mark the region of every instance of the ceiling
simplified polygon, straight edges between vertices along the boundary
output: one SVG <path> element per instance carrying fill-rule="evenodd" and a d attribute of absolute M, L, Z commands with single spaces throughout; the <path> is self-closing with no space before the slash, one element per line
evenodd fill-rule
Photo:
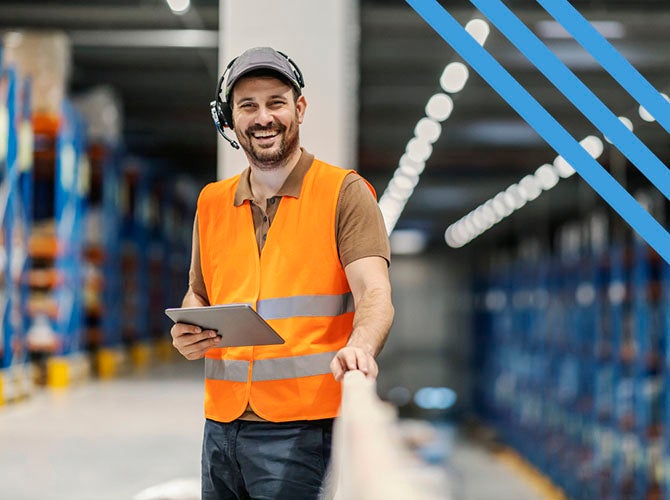
<path fill-rule="evenodd" d="M 193 9 L 183 17 L 172 14 L 163 0 L 79 0 L 55 2 L 46 0 L 0 1 L 0 30 L 18 28 L 63 29 L 71 36 L 73 48 L 72 94 L 103 84 L 112 85 L 122 99 L 125 119 L 124 138 L 127 150 L 138 155 L 170 161 L 175 169 L 191 173 L 203 181 L 215 176 L 216 142 L 207 107 L 217 76 L 216 31 L 218 27 L 218 0 L 192 0 Z M 455 108 L 434 148 L 421 180 L 398 225 L 423 226 L 441 235 L 446 225 L 544 163 L 551 162 L 556 155 L 496 92 L 473 72 L 466 88 L 454 97 Z M 445 65 L 460 58 L 403 0 L 361 1 L 359 168 L 381 192 L 392 175 L 429 97 L 439 90 L 439 77 Z M 625 36 L 611 41 L 658 90 L 670 90 L 670 4 L 665 0 L 596 0 L 570 2 L 591 21 L 621 21 Z M 640 121 L 635 103 L 573 40 L 546 39 L 548 46 L 617 114 L 632 117 L 636 133 L 665 163 L 670 155 L 667 133 L 657 125 Z M 500 33 L 493 29 L 485 46 L 578 140 L 596 130 Z M 549 17 L 533 0 L 505 2 L 532 30 Z M 465 0 L 450 0 L 441 2 L 463 24 L 473 17 L 477 11 Z M 198 47 L 175 47 L 175 30 L 205 30 Z M 564 196 L 553 196 L 551 203 L 568 202 Z"/>

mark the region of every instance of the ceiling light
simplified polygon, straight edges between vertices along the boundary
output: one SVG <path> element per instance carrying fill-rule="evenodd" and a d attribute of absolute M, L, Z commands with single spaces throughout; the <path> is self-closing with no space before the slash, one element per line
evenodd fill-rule
<path fill-rule="evenodd" d="M 180 15 L 185 13 L 189 10 L 190 6 L 190 0 L 166 0 L 168 5 L 173 13 Z"/>
<path fill-rule="evenodd" d="M 399 162 L 400 167 L 406 166 L 413 169 L 417 174 L 421 174 L 425 168 L 425 162 L 421 161 L 416 161 L 410 158 L 406 152 L 401 158 Z"/>
<path fill-rule="evenodd" d="M 655 118 L 642 106 L 640 106 L 638 112 L 639 112 L 639 116 L 645 121 L 650 122 L 654 122 Z M 661 96 L 665 98 L 667 100 L 665 101 L 670 101 L 670 99 L 667 94 L 661 93 Z"/>
<path fill-rule="evenodd" d="M 514 209 L 518 209 L 522 207 L 527 203 L 527 199 L 524 197 L 524 193 L 520 190 L 517 184 L 513 184 L 509 186 L 505 192 L 509 197 L 511 197 L 514 203 Z"/>
<path fill-rule="evenodd" d="M 526 175 L 519 183 L 519 188 L 524 194 L 525 198 L 529 201 L 536 199 L 541 193 L 543 191 L 534 175 Z"/>
<path fill-rule="evenodd" d="M 402 175 L 395 175 L 392 179 L 390 185 L 393 184 L 402 191 L 406 191 L 413 190 L 416 185 L 418 181 L 418 177 L 412 178 L 406 177 Z"/>
<path fill-rule="evenodd" d="M 409 141 L 406 148 L 406 152 L 409 158 L 417 162 L 425 162 L 429 158 L 432 153 L 432 145 L 423 140 L 419 139 L 415 137 Z"/>
<path fill-rule="evenodd" d="M 446 120 L 450 115 L 453 110 L 453 101 L 449 96 L 443 93 L 438 93 L 431 97 L 428 102 L 425 109 L 427 116 L 439 122 Z"/>
<path fill-rule="evenodd" d="M 473 210 L 467 217 L 471 222 L 475 230 L 475 234 L 478 235 L 482 233 L 487 228 L 487 224 L 481 214 Z"/>
<path fill-rule="evenodd" d="M 543 20 L 536 23 L 536 31 L 542 38 L 551 39 L 573 39 L 572 35 L 558 22 L 549 20 Z M 602 36 L 608 39 L 622 39 L 625 35 L 625 29 L 622 23 L 617 21 L 601 21 L 595 20 L 589 22 Z"/>
<path fill-rule="evenodd" d="M 455 93 L 463 89 L 467 81 L 469 74 L 467 67 L 462 62 L 454 62 L 447 65 L 444 70 L 440 79 L 440 85 L 446 92 Z"/>
<path fill-rule="evenodd" d="M 474 223 L 469 213 L 462 221 L 464 231 L 470 239 L 474 237 L 478 232 L 478 227 Z"/>
<path fill-rule="evenodd" d="M 628 130 L 632 132 L 634 128 L 632 121 L 628 118 L 624 116 L 620 116 L 621 117 L 618 117 L 619 121 L 624 124 L 624 125 Z M 605 141 L 611 144 L 612 144 L 612 141 L 606 136 L 604 136 Z M 653 117 L 652 120 L 653 122 Z"/>
<path fill-rule="evenodd" d="M 473 19 L 466 24 L 465 29 L 480 45 L 484 45 L 485 42 L 490 32 L 489 24 L 485 21 L 481 19 Z"/>
<path fill-rule="evenodd" d="M 495 213 L 491 207 L 489 202 L 488 202 L 480 206 L 481 212 L 487 221 L 492 225 L 496 222 L 497 218 L 496 214 Z"/>
<path fill-rule="evenodd" d="M 536 170 L 534 175 L 537 181 L 539 186 L 544 190 L 548 190 L 552 188 L 558 183 L 559 179 L 558 175 L 554 168 L 551 164 L 544 164 Z"/>
<path fill-rule="evenodd" d="M 435 142 L 439 137 L 441 133 L 441 127 L 440 123 L 428 117 L 423 117 L 417 124 L 415 128 L 414 133 L 416 137 L 425 141 L 431 144 Z"/>
<path fill-rule="evenodd" d="M 502 199 L 505 204 L 508 208 L 509 209 L 509 213 L 508 215 L 512 213 L 517 207 L 517 203 L 518 201 L 516 197 L 511 193 L 506 190 L 502 194 Z"/>
<path fill-rule="evenodd" d="M 602 141 L 596 136 L 591 135 L 586 137 L 580 141 L 580 145 L 588 152 L 591 157 L 595 159 L 599 158 L 603 151 L 604 147 Z M 619 118 L 629 130 L 632 130 L 632 123 L 628 118 L 624 117 Z"/>
<path fill-rule="evenodd" d="M 409 178 L 414 180 L 418 183 L 419 178 L 419 174 L 410 166 L 402 165 L 395 171 L 394 176 L 401 176 Z"/>
<path fill-rule="evenodd" d="M 475 233 L 470 232 L 465 223 L 464 220 L 460 220 L 454 229 L 456 236 L 460 238 L 461 241 L 466 242 L 472 239 Z"/>
<path fill-rule="evenodd" d="M 507 209 L 503 201 L 497 196 L 491 200 L 491 206 L 494 211 L 499 219 L 504 218 L 507 214 Z"/>
<path fill-rule="evenodd" d="M 496 195 L 493 200 L 495 204 L 496 210 L 501 209 L 503 217 L 510 215 L 513 211 L 513 205 L 508 204 L 504 191 Z"/>
<path fill-rule="evenodd" d="M 453 248 L 458 248 L 462 246 L 464 242 L 464 240 L 458 237 L 455 233 L 455 226 L 453 225 L 447 228 L 444 235 L 446 243 Z"/>
<path fill-rule="evenodd" d="M 494 223 L 495 223 L 499 222 L 502 218 L 502 217 L 495 208 L 494 205 L 494 201 L 492 200 L 488 200 L 484 205 L 487 209 L 492 215 Z"/>
<path fill-rule="evenodd" d="M 574 168 L 561 156 L 559 154 L 554 161 L 553 164 L 558 175 L 563 178 L 567 178 L 573 175 L 575 172 Z"/>

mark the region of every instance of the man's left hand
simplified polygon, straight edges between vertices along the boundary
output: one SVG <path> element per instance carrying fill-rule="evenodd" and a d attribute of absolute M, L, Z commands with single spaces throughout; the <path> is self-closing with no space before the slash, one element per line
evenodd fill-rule
<path fill-rule="evenodd" d="M 360 370 L 369 378 L 376 379 L 378 372 L 378 367 L 376 362 L 374 356 L 362 348 L 350 346 L 345 346 L 337 352 L 330 364 L 330 368 L 334 376 L 336 381 L 340 381 L 345 372 L 352 370 Z"/>

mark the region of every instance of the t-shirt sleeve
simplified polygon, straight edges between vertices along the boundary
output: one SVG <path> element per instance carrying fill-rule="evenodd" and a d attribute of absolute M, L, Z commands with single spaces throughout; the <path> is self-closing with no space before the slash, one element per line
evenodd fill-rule
<path fill-rule="evenodd" d="M 354 261 L 365 257 L 380 256 L 390 263 L 390 245 L 382 215 L 377 202 L 362 177 L 354 173 L 347 175 L 342 185 L 338 200 L 336 222 L 336 236 L 340 261 L 344 267 Z"/>
<path fill-rule="evenodd" d="M 208 296 L 203 277 L 201 265 L 198 225 L 198 217 L 196 212 L 193 228 L 191 261 L 189 273 L 189 287 L 191 291 L 203 299 L 209 304 Z"/>

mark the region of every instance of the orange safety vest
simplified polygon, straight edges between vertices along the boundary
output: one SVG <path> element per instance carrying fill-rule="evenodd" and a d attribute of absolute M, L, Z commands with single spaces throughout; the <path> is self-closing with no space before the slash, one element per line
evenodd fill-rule
<path fill-rule="evenodd" d="M 240 176 L 207 185 L 198 199 L 198 219 L 202 271 L 210 304 L 248 303 L 285 339 L 282 345 L 209 349 L 205 357 L 205 417 L 216 421 L 229 422 L 241 416 L 248 404 L 262 418 L 275 422 L 329 418 L 337 416 L 341 398 L 341 388 L 328 367 L 336 352 L 345 345 L 352 331 L 354 309 L 352 296 L 338 253 L 336 238 L 336 209 L 342 181 L 351 171 L 332 166 L 315 159 L 305 176 L 299 199 L 288 196 L 283 197 L 269 231 L 260 258 L 248 199 L 239 207 L 234 207 L 234 196 Z"/>

